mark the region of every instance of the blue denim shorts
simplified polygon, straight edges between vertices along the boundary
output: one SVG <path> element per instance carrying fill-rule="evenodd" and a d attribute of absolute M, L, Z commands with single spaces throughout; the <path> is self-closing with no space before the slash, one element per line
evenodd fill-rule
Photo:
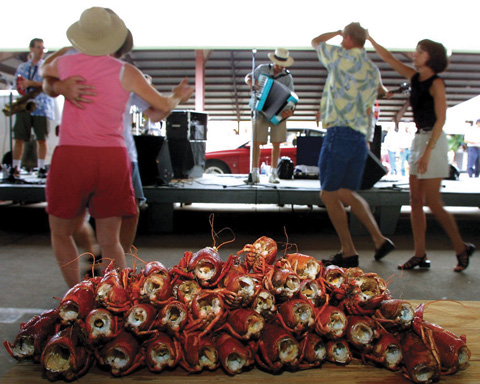
<path fill-rule="evenodd" d="M 319 159 L 319 177 L 322 190 L 329 191 L 336 191 L 342 188 L 353 190 L 359 190 L 361 183 L 368 151 L 365 135 L 349 127 L 341 126 L 327 128 L 327 133 L 323 141 Z"/>

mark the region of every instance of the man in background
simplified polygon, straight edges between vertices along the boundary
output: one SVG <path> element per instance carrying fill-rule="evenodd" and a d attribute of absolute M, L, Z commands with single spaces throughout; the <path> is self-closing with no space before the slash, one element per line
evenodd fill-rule
<path fill-rule="evenodd" d="M 37 162 L 38 172 L 37 174 L 39 178 L 46 178 L 47 173 L 45 165 L 45 161 L 47 152 L 47 145 L 46 140 L 49 132 L 48 121 L 54 119 L 54 100 L 41 91 L 43 79 L 39 73 L 39 68 L 43 61 L 45 50 L 43 39 L 35 38 L 30 41 L 30 52 L 28 61 L 19 65 L 15 75 L 17 89 L 22 93 L 27 94 L 33 92 L 38 93 L 32 100 L 35 104 L 35 109 L 30 112 L 25 110 L 17 113 L 15 123 L 13 128 L 14 136 L 14 141 L 12 157 L 12 167 L 8 178 L 13 181 L 20 176 L 19 174 L 24 147 L 24 143 L 30 141 L 32 128 L 35 135 L 35 139 L 37 143 Z"/>

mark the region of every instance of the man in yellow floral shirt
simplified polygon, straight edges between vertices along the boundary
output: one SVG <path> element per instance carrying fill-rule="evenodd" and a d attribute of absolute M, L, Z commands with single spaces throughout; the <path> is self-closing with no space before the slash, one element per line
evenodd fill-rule
<path fill-rule="evenodd" d="M 359 23 L 351 23 L 345 27 L 343 31 L 327 32 L 313 39 L 312 44 L 318 55 L 320 62 L 327 68 L 328 74 L 321 102 L 321 115 L 323 128 L 327 128 L 327 134 L 323 141 L 319 159 L 321 197 L 341 243 L 341 250 L 331 258 L 322 261 L 326 264 L 333 264 L 343 267 L 358 267 L 358 256 L 349 229 L 345 206 L 350 206 L 352 211 L 371 234 L 375 247 L 375 259 L 379 260 L 395 248 L 394 244 L 381 233 L 367 202 L 355 192 L 361 185 L 365 163 L 368 153 L 367 139 L 371 138 L 373 125 L 371 113 L 381 83 L 379 70 L 368 58 L 364 48 L 367 32 Z M 330 45 L 325 42 L 337 36 L 343 36 L 341 46 Z"/>

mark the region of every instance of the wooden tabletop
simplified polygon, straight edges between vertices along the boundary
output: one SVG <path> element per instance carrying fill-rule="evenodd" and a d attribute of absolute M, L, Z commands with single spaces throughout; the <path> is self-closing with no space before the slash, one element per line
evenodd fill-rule
<path fill-rule="evenodd" d="M 256 369 L 233 376 L 226 375 L 220 368 L 213 372 L 205 371 L 198 374 L 188 374 L 181 368 L 158 374 L 151 373 L 146 367 L 130 375 L 120 378 L 116 378 L 94 367 L 85 375 L 74 382 L 82 383 L 101 384 L 112 382 L 126 384 L 142 382 L 183 383 L 240 383 L 251 384 L 263 382 L 270 380 L 276 383 L 294 384 L 319 382 L 326 383 L 331 382 L 337 384 L 404 384 L 410 382 L 402 376 L 401 371 L 393 372 L 369 365 L 363 365 L 360 360 L 354 359 L 350 364 L 341 366 L 326 362 L 320 368 L 294 372 L 285 372 L 275 375 Z M 472 353 L 469 367 L 465 370 L 452 375 L 442 377 L 441 383 L 450 384 L 480 384 L 480 301 L 472 302 L 455 302 L 443 301 L 430 304 L 425 313 L 425 319 L 441 326 L 459 335 L 463 334 L 467 335 L 467 344 Z M 47 379 L 43 377 L 41 366 L 30 362 L 23 362 L 18 364 L 0 379 L 1 384 L 28 384 L 48 383 Z M 419 301 L 410 300 L 415 306 Z"/>

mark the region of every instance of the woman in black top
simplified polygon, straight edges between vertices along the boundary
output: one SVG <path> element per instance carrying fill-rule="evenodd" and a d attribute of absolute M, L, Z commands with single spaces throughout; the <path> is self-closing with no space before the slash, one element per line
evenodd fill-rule
<path fill-rule="evenodd" d="M 411 222 L 414 240 L 415 250 L 415 255 L 405 263 L 397 267 L 401 269 L 412 269 L 417 266 L 421 268 L 430 268 L 430 262 L 427 258 L 425 237 L 426 231 L 426 219 L 423 207 L 426 203 L 446 232 L 452 243 L 456 253 L 458 263 L 453 271 L 460 272 L 468 267 L 470 257 L 476 249 L 474 245 L 463 241 L 454 218 L 444 208 L 440 190 L 442 179 L 448 176 L 449 168 L 447 156 L 448 150 L 447 140 L 443 130 L 446 117 L 446 95 L 444 82 L 437 74 L 446 70 L 448 63 L 445 47 L 441 44 L 430 40 L 423 40 L 418 43 L 414 56 L 414 67 L 406 65 L 377 43 L 369 35 L 368 39 L 383 60 L 404 77 L 411 81 L 411 94 L 410 99 L 417 131 L 411 149 L 409 186 L 410 185 Z"/>

